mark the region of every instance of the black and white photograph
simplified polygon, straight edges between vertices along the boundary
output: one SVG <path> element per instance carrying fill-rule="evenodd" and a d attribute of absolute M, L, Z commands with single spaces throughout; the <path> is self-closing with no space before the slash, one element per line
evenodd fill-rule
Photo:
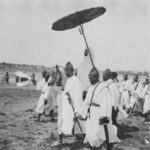
<path fill-rule="evenodd" d="M 0 150 L 104 150 L 150 150 L 150 0 L 0 0 Z"/>

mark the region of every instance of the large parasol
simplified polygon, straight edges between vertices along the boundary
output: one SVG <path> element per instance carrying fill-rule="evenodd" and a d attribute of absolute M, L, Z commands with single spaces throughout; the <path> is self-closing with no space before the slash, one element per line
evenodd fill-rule
<path fill-rule="evenodd" d="M 53 24 L 52 28 L 53 30 L 62 31 L 74 28 L 78 26 L 80 27 L 80 33 L 82 34 L 85 41 L 86 46 L 89 53 L 89 54 L 93 68 L 94 66 L 94 65 L 91 54 L 89 48 L 85 35 L 84 31 L 83 24 L 92 20 L 104 14 L 106 10 L 104 7 L 97 7 L 93 8 L 87 9 L 80 11 L 78 11 L 74 13 L 64 17 L 58 20 L 54 23 Z"/>

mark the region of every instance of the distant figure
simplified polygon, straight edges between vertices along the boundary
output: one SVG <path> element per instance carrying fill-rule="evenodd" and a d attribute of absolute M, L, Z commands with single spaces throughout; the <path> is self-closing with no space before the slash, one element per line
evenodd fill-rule
<path fill-rule="evenodd" d="M 122 94 L 122 93 L 124 89 L 125 83 L 128 79 L 128 75 L 126 73 L 123 77 L 123 80 L 119 89 L 120 94 Z"/>
<path fill-rule="evenodd" d="M 131 108 L 133 108 L 132 111 L 135 112 L 143 113 L 143 108 L 145 100 L 145 97 L 149 96 L 147 95 L 149 90 L 149 86 L 147 80 L 145 76 L 143 76 L 138 84 L 138 85 L 134 93 L 133 94 L 133 95 L 131 99 Z"/>
<path fill-rule="evenodd" d="M 143 109 L 143 113 L 144 115 L 147 114 L 147 115 L 150 114 L 150 86 L 149 81 L 147 78 L 147 82 L 146 82 L 148 87 L 147 91 L 146 91 L 144 103 Z"/>
<path fill-rule="evenodd" d="M 133 102 L 132 97 L 133 96 L 136 89 L 137 89 L 138 81 L 138 77 L 139 79 L 138 75 L 133 75 L 135 76 L 131 79 L 128 79 L 125 83 L 123 89 L 123 91 L 121 97 L 121 107 L 122 105 L 124 109 L 128 112 L 130 112 L 132 105 L 131 107 L 132 103 L 132 100 Z"/>
<path fill-rule="evenodd" d="M 16 83 L 20 82 L 19 81 L 19 76 L 16 76 Z"/>
<path fill-rule="evenodd" d="M 7 71 L 5 75 L 5 80 L 8 86 L 9 82 L 9 73 Z"/>
<path fill-rule="evenodd" d="M 4 84 L 5 82 L 5 76 L 3 72 L 1 74 L 1 83 Z"/>
<path fill-rule="evenodd" d="M 33 85 L 36 85 L 35 73 L 32 73 L 31 78 L 31 82 L 32 80 Z"/>

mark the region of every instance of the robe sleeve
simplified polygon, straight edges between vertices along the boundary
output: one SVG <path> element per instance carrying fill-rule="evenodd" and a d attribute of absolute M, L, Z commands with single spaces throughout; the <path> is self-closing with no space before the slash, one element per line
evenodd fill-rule
<path fill-rule="evenodd" d="M 74 84 L 73 91 L 73 97 L 74 101 L 73 99 L 74 104 L 73 104 L 75 108 L 75 112 L 80 112 L 81 111 L 81 107 L 83 103 L 82 94 L 82 88 L 79 80 L 75 81 L 77 83 Z"/>
<path fill-rule="evenodd" d="M 85 118 L 86 118 L 88 114 L 88 109 L 90 104 L 91 98 L 91 93 L 92 95 L 90 88 L 87 92 L 87 94 L 82 106 L 82 108 L 80 113 L 84 119 Z"/>
<path fill-rule="evenodd" d="M 98 102 L 100 106 L 100 117 L 104 116 L 111 117 L 110 115 L 111 115 L 112 108 L 111 110 L 112 106 L 111 101 L 110 91 L 106 88 L 104 88 L 99 94 L 97 98 Z"/>
<path fill-rule="evenodd" d="M 50 89 L 50 87 L 48 85 L 45 89 L 44 93 L 43 98 L 46 99 L 49 97 Z"/>

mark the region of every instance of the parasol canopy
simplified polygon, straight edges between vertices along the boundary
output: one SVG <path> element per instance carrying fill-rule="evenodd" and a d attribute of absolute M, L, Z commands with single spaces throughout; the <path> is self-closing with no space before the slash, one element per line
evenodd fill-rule
<path fill-rule="evenodd" d="M 74 13 L 64 17 L 60 19 L 53 23 L 52 29 L 55 30 L 61 31 L 74 28 L 75 27 L 81 25 L 94 19 L 104 14 L 106 10 L 104 7 L 97 7 L 93 8 L 87 9 L 80 11 L 78 11 Z"/>

